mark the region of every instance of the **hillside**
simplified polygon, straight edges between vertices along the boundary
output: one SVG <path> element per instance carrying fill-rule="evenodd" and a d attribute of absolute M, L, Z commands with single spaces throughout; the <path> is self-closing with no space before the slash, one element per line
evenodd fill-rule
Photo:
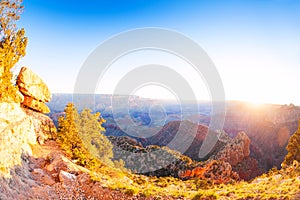
<path fill-rule="evenodd" d="M 96 174 L 86 169 L 75 164 L 65 156 L 59 145 L 52 138 L 52 133 L 32 129 L 31 134 L 35 140 L 29 141 L 24 140 L 29 133 L 22 131 L 10 136 L 10 140 L 17 144 L 23 140 L 24 147 L 15 145 L 14 151 L 7 151 L 11 145 L 2 139 L 1 148 L 1 161 L 3 167 L 3 158 L 10 159 L 12 164 L 6 167 L 9 173 L 5 176 L 1 175 L 0 184 L 0 199 L 7 199 L 105 199 L 210 199 L 297 199 L 299 196 L 300 174 L 298 165 L 294 166 L 285 170 L 271 172 L 267 175 L 257 178 L 250 182 L 233 182 L 227 185 L 210 182 L 212 179 L 204 179 L 198 178 L 185 181 L 170 177 L 159 178 L 140 175 L 135 175 L 129 172 L 123 172 L 117 169 L 107 167 L 103 165 L 101 172 Z M 42 116 L 42 114 L 14 105 L 14 109 L 5 104 L 10 110 L 3 110 L 3 103 L 1 103 L 1 108 L 2 118 L 1 127 L 5 126 L 2 116 L 15 116 L 17 110 L 23 112 L 26 119 L 30 119 L 31 115 L 37 115 Z M 37 142 L 38 137 L 37 133 L 44 138 L 48 138 L 42 145 Z M 15 126 L 13 130 L 29 125 L 30 120 L 24 124 Z M 26 144 L 30 144 L 27 153 L 18 153 L 28 145 Z M 14 117 L 8 119 L 11 124 L 15 123 Z M 2 132 L 1 137 L 7 136 L 8 132 Z M 44 118 L 39 118 L 36 122 L 44 122 Z M 221 169 L 219 164 L 213 164 L 217 169 Z M 191 175 L 187 169 L 183 175 Z M 48 129 L 53 127 L 49 124 Z M 129 143 L 123 141 L 122 144 Z"/>
<path fill-rule="evenodd" d="M 202 128 L 203 133 L 207 132 L 205 126 L 209 126 L 211 115 L 211 105 L 207 102 L 199 102 L 199 113 L 197 110 L 197 106 L 186 103 L 179 105 L 170 101 L 165 101 L 155 100 L 133 97 L 129 105 L 129 113 L 126 111 L 117 115 L 112 115 L 111 104 L 111 99 L 112 95 L 96 95 L 93 108 L 101 112 L 102 116 L 107 120 L 104 126 L 106 130 L 105 134 L 108 136 L 126 136 L 131 137 L 145 145 L 149 144 L 166 145 L 174 136 L 175 131 L 178 127 L 178 121 L 188 121 L 200 124 L 198 133 Z M 287 153 L 286 148 L 289 137 L 294 133 L 297 128 L 297 120 L 300 116 L 300 108 L 293 105 L 275 105 L 271 104 L 253 105 L 245 102 L 233 101 L 228 101 L 226 104 L 226 114 L 225 123 L 223 129 L 232 139 L 240 132 L 245 132 L 251 141 L 250 146 L 250 159 L 246 162 L 252 166 L 254 158 L 258 163 L 259 167 L 264 173 L 274 167 L 280 168 L 280 165 Z M 131 122 L 132 118 L 140 127 L 144 127 L 146 130 L 150 127 L 160 130 L 156 135 L 146 140 L 134 136 L 129 132 L 124 131 L 125 124 Z M 58 117 L 63 111 L 63 107 L 68 101 L 72 100 L 72 94 L 53 94 L 53 101 L 48 104 L 52 111 L 49 115 L 56 123 Z M 150 118 L 149 108 L 155 105 L 161 105 L 165 110 L 165 122 L 161 123 L 157 120 Z M 202 141 L 196 138 L 205 136 L 199 134 L 195 138 L 192 145 L 185 154 L 197 160 L 197 156 Z M 116 97 L 121 100 L 129 97 L 121 95 Z M 185 130 L 196 128 L 192 125 Z"/>
<path fill-rule="evenodd" d="M 51 95 L 45 83 L 35 74 L 27 68 L 23 68 L 19 74 L 17 83 L 21 89 L 19 95 L 24 97 L 20 103 L 0 102 L 0 199 L 97 199 L 101 200 L 120 199 L 225 199 L 298 199 L 300 195 L 300 168 L 298 162 L 294 161 L 292 165 L 280 170 L 273 170 L 248 182 L 241 179 L 253 178 L 257 163 L 250 153 L 251 139 L 243 132 L 239 132 L 236 137 L 230 138 L 225 132 L 221 132 L 219 139 L 206 161 L 197 161 L 196 156 L 194 160 L 180 153 L 169 148 L 150 145 L 150 142 L 156 142 L 163 146 L 168 144 L 178 130 L 182 132 L 186 137 L 190 137 L 190 132 L 194 130 L 196 134 L 192 143 L 194 147 L 186 149 L 186 155 L 195 156 L 195 150 L 202 142 L 207 133 L 207 127 L 203 125 L 197 125 L 188 121 L 177 122 L 179 121 L 170 122 L 157 134 L 150 140 L 143 139 L 142 143 L 129 137 L 118 137 L 112 136 L 108 137 L 113 145 L 113 161 L 122 159 L 125 163 L 125 167 L 119 162 L 111 165 L 101 161 L 97 168 L 84 167 L 76 160 L 72 160 L 59 141 L 56 127 L 51 119 L 43 113 L 48 113 L 48 108 L 44 103 L 51 100 Z M 39 83 L 37 88 L 35 82 Z M 35 77 L 30 79 L 25 77 Z"/>
<path fill-rule="evenodd" d="M 251 182 L 239 182 L 232 184 L 213 185 L 212 183 L 195 180 L 182 181 L 171 177 L 159 178 L 130 174 L 114 169 L 104 167 L 102 173 L 97 174 L 97 179 L 91 177 L 89 171 L 75 164 L 65 156 L 63 152 L 55 141 L 50 140 L 41 145 L 37 144 L 32 147 L 32 156 L 21 156 L 21 163 L 15 166 L 10 169 L 10 177 L 4 178 L 0 178 L 0 198 L 4 199 L 99 199 L 104 200 L 125 199 L 230 199 L 299 199 L 299 187 L 300 181 L 298 168 L 293 168 L 288 171 L 273 172 L 269 174 L 255 179 Z"/>

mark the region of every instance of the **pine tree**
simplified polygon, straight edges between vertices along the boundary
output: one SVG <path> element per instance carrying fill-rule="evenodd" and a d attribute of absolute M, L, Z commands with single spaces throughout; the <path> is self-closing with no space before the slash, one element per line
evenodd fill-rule
<path fill-rule="evenodd" d="M 101 116 L 99 112 L 92 114 L 90 109 L 84 108 L 80 115 L 81 121 L 79 134 L 84 144 L 87 149 L 91 154 L 107 164 L 111 164 L 111 158 L 113 157 L 113 153 L 112 150 L 113 146 L 109 140 L 101 133 L 106 130 L 102 127 L 102 123 L 106 122 L 105 121 Z"/>
<path fill-rule="evenodd" d="M 15 65 L 21 58 L 25 56 L 25 51 L 27 44 L 27 39 L 24 35 L 26 30 L 22 29 L 17 30 L 16 21 L 20 19 L 20 15 L 23 8 L 22 4 L 22 0 L 1 0 L 0 5 L 0 21 L 1 25 L 0 30 L 0 100 L 7 102 L 20 102 L 21 98 L 17 94 L 18 91 L 16 86 L 12 82 L 13 74 L 11 71 Z"/>
<path fill-rule="evenodd" d="M 58 139 L 61 144 L 62 147 L 70 158 L 78 161 L 77 162 L 77 163 L 83 165 L 83 166 L 87 164 L 87 153 L 86 149 L 85 149 L 81 139 L 79 136 L 79 130 L 80 118 L 77 110 L 72 103 L 69 103 L 64 110 L 66 115 L 59 117 L 58 122 L 59 125 L 58 130 Z"/>
<path fill-rule="evenodd" d="M 68 156 L 72 159 L 77 161 L 76 163 L 94 170 L 96 170 L 104 163 L 113 166 L 113 162 L 110 160 L 113 158 L 113 154 L 112 150 L 113 146 L 111 143 L 101 132 L 105 131 L 101 124 L 105 122 L 99 113 L 92 114 L 90 109 L 84 109 L 79 116 L 79 114 L 73 103 L 69 103 L 65 109 L 65 115 L 60 117 L 58 121 L 59 122 L 58 133 L 58 140 Z"/>
<path fill-rule="evenodd" d="M 300 118 L 298 124 L 298 130 L 290 137 L 289 142 L 287 147 L 288 153 L 285 158 L 284 163 L 283 161 L 283 166 L 290 165 L 292 164 L 294 160 L 300 162 Z"/>

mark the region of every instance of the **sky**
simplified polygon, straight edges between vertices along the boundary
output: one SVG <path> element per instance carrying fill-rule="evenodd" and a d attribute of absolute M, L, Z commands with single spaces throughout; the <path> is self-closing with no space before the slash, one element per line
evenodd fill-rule
<path fill-rule="evenodd" d="M 25 8 L 18 23 L 18 27 L 24 27 L 28 38 L 27 54 L 18 65 L 18 69 L 22 66 L 27 66 L 42 77 L 53 93 L 72 93 L 79 71 L 87 58 L 100 44 L 113 36 L 128 30 L 147 27 L 155 27 L 177 31 L 192 39 L 202 47 L 214 63 L 222 80 L 227 100 L 240 100 L 258 103 L 300 104 L 300 94 L 299 90 L 300 80 L 300 1 L 294 0 L 245 0 L 241 1 L 211 0 L 123 0 L 75 0 L 71 1 L 63 0 L 23 0 Z M 171 67 L 185 78 L 190 85 L 198 99 L 209 100 L 210 93 L 202 76 L 195 76 L 189 65 L 171 55 L 155 51 L 134 52 L 114 62 L 97 86 L 97 93 L 112 93 L 120 79 L 136 66 L 153 62 L 163 62 Z M 161 98 L 170 98 L 175 95 L 165 87 L 151 84 L 137 87 L 133 93 L 146 97 Z"/>

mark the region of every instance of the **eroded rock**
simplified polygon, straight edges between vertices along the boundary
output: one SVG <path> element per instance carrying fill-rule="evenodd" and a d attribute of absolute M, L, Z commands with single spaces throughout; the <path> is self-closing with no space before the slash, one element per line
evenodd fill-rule
<path fill-rule="evenodd" d="M 179 178 L 184 179 L 188 179 L 195 178 L 209 180 L 217 184 L 228 183 L 232 181 L 240 180 L 239 179 L 239 175 L 235 172 L 232 169 L 231 165 L 227 162 L 214 160 L 209 160 L 205 165 L 193 168 L 194 169 L 179 171 L 178 174 Z"/>
<path fill-rule="evenodd" d="M 224 149 L 217 153 L 213 158 L 214 159 L 218 160 L 222 160 L 229 163 L 233 166 L 235 166 L 239 163 L 243 161 L 243 159 L 249 157 L 250 151 L 250 140 L 246 133 L 242 132 L 240 132 L 233 140 L 229 140 Z"/>
<path fill-rule="evenodd" d="M 22 108 L 19 103 L 0 103 L 0 169 L 0 176 L 2 175 L 6 177 L 10 177 L 10 169 L 13 167 L 21 164 L 21 157 L 23 154 L 28 155 L 32 155 L 32 150 L 31 146 L 37 145 L 37 138 L 38 136 L 44 139 L 44 140 L 50 138 L 56 134 L 56 130 L 52 121 L 46 116 L 42 117 L 42 114 L 31 111 L 27 109 Z M 39 126 L 43 124 L 44 127 Z"/>
<path fill-rule="evenodd" d="M 71 185 L 76 180 L 76 176 L 75 175 L 65 171 L 61 170 L 59 174 L 59 181 L 66 185 Z"/>
<path fill-rule="evenodd" d="M 41 78 L 30 69 L 26 67 L 22 67 L 18 76 L 17 80 L 17 84 L 19 87 L 20 92 L 27 96 L 29 96 L 37 100 L 38 101 L 44 102 L 48 102 L 51 100 L 52 96 L 50 91 L 48 87 Z"/>
<path fill-rule="evenodd" d="M 30 145 L 36 144 L 36 135 L 35 133 L 32 119 L 28 117 L 19 104 L 15 103 L 0 103 L 0 167 L 1 165 L 0 176 L 2 172 L 5 176 L 9 176 L 10 172 L 9 171 L 10 168 L 21 163 L 21 155 L 24 153 L 31 155 L 32 151 Z"/>
<path fill-rule="evenodd" d="M 36 111 L 46 114 L 50 112 L 50 110 L 47 105 L 42 102 L 36 100 L 31 97 L 27 96 L 24 96 L 23 106 L 24 104 L 25 106 L 30 108 Z"/>

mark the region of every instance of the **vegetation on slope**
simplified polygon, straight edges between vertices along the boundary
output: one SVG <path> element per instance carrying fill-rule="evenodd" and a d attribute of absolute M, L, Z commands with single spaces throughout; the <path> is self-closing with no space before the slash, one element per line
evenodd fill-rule
<path fill-rule="evenodd" d="M 16 21 L 19 20 L 23 7 L 21 4 L 23 0 L 2 0 L 0 3 L 0 58 L 0 101 L 5 102 L 20 102 L 22 98 L 18 94 L 18 90 L 16 86 L 12 83 L 13 75 L 12 70 L 17 62 L 23 57 L 25 56 L 25 51 L 27 44 L 27 38 L 23 35 L 25 35 L 25 29 L 18 29 L 16 25 Z"/>
<path fill-rule="evenodd" d="M 284 169 L 278 170 L 274 169 L 267 173 L 248 182 L 244 181 L 224 182 L 219 182 L 214 180 L 209 176 L 190 176 L 188 180 L 180 179 L 176 178 L 174 173 L 163 177 L 158 177 L 150 173 L 149 176 L 134 174 L 129 171 L 123 171 L 107 165 L 101 165 L 97 170 L 91 169 L 90 174 L 92 180 L 99 183 L 104 187 L 106 187 L 123 192 L 128 195 L 136 196 L 138 198 L 145 198 L 149 197 L 156 199 L 172 198 L 189 199 L 295 199 L 298 197 L 300 189 L 300 169 L 297 161 L 293 161 L 291 165 L 287 165 Z M 138 145 L 139 144 L 129 139 L 118 140 L 118 138 L 109 138 L 120 148 L 125 148 L 126 152 L 130 148 L 134 153 L 141 152 L 147 152 L 147 150 Z M 172 155 L 182 159 L 182 155 L 167 149 L 162 149 Z M 216 162 L 216 168 L 212 168 L 212 171 L 217 173 L 220 165 Z M 191 170 L 181 171 L 186 174 L 194 173 L 191 167 Z M 184 159 L 186 167 L 188 163 L 194 163 L 190 160 Z M 219 170 L 222 175 L 225 171 Z M 116 157 L 120 158 L 123 156 L 119 155 Z M 205 169 L 205 165 L 202 165 L 203 169 Z M 156 149 L 160 147 L 152 147 Z"/>
<path fill-rule="evenodd" d="M 290 137 L 289 142 L 287 147 L 288 153 L 285 158 L 284 163 L 283 161 L 283 166 L 290 165 L 292 164 L 294 160 L 300 162 L 300 120 L 299 118 L 299 123 L 298 130 Z"/>
<path fill-rule="evenodd" d="M 101 167 L 104 163 L 107 165 L 113 165 L 111 159 L 113 155 L 112 149 L 113 147 L 111 143 L 100 131 L 105 131 L 101 124 L 106 121 L 100 117 L 100 113 L 92 114 L 90 109 L 85 109 L 79 114 L 73 103 L 69 103 L 65 109 L 65 115 L 61 116 L 58 121 L 58 140 L 62 147 L 65 151 L 68 157 L 78 164 L 82 166 L 86 167 L 90 169 L 96 169 Z"/>

